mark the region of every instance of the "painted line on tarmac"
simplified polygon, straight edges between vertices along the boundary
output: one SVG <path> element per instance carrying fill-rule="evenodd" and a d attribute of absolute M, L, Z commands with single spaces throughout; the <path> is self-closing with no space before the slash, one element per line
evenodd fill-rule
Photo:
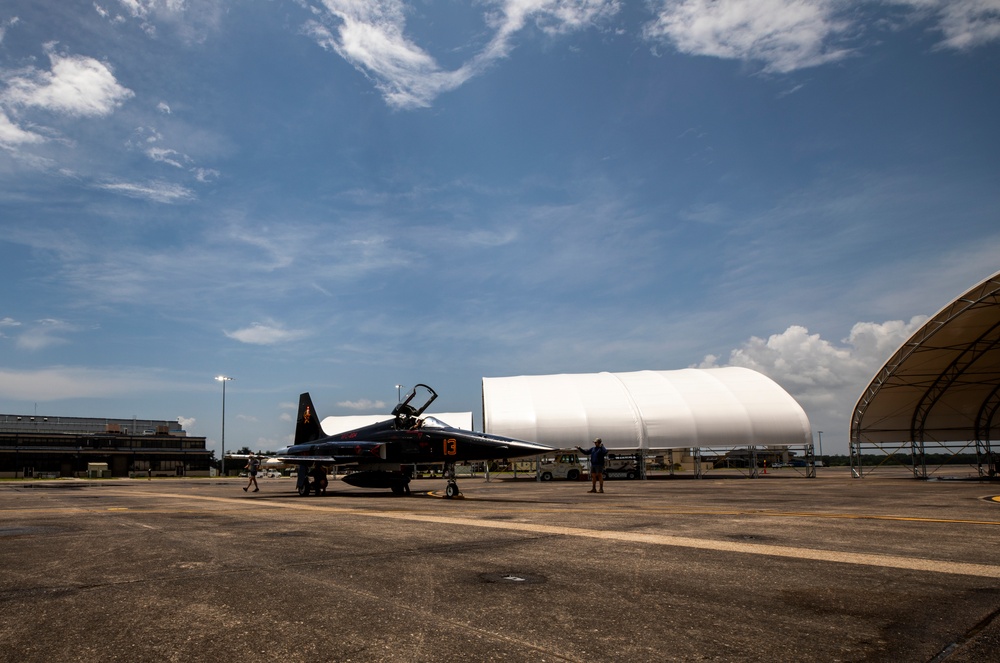
<path fill-rule="evenodd" d="M 266 502 L 254 500 L 252 506 L 333 513 L 363 517 L 512 531 L 539 534 L 556 535 L 724 552 L 771 556 L 815 561 L 1000 579 L 1000 566 L 899 556 L 725 541 L 649 533 L 597 530 L 565 526 L 485 520 L 468 517 L 437 516 L 398 512 L 374 512 L 312 504 L 285 502 Z M 124 493 L 131 497 L 171 498 L 249 506 L 247 499 L 166 493 L 139 493 L 131 492 Z"/>

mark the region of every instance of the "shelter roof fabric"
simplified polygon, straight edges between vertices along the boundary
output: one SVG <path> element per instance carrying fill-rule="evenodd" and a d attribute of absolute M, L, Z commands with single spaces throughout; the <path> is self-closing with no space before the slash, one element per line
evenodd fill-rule
<path fill-rule="evenodd" d="M 1000 271 L 954 300 L 933 317 L 893 354 L 862 394 L 852 414 L 851 443 L 861 443 L 989 440 L 990 430 L 997 427 L 996 415 L 1000 399 Z"/>
<path fill-rule="evenodd" d="M 321 428 L 325 434 L 332 435 L 353 430 L 365 426 L 393 419 L 391 414 L 378 414 L 376 415 L 356 415 L 328 416 L 322 419 Z M 466 430 L 472 430 L 472 412 L 452 412 L 436 414 L 425 413 L 421 416 L 432 416 L 450 426 Z"/>
<path fill-rule="evenodd" d="M 736 367 L 616 373 L 572 374 L 483 378 L 484 431 L 564 448 L 588 446 L 593 439 L 600 436 L 608 448 L 624 450 L 762 445 L 799 445 L 811 443 L 810 423 L 802 407 L 776 383 L 754 370 Z"/>

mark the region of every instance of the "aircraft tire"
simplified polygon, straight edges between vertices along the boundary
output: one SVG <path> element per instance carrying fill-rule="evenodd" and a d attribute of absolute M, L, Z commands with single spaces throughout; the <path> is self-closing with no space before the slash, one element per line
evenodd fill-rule
<path fill-rule="evenodd" d="M 459 495 L 459 491 L 458 487 L 456 483 L 451 482 L 447 485 L 445 494 L 447 498 L 453 498 Z"/>
<path fill-rule="evenodd" d="M 297 489 L 298 494 L 303 497 L 307 497 L 309 495 L 310 489 L 308 485 L 303 486 L 299 487 Z"/>

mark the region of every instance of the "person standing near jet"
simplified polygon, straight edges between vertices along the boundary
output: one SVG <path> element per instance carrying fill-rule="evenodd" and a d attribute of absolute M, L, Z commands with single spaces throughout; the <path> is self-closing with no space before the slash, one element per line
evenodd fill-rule
<path fill-rule="evenodd" d="M 592 481 L 592 488 L 589 493 L 604 492 L 604 479 L 605 461 L 607 454 L 607 449 L 603 446 L 601 438 L 596 438 L 593 443 L 594 445 L 589 451 L 585 450 L 581 447 L 576 447 L 579 451 L 589 457 L 590 465 L 590 474 Z M 598 482 L 601 487 L 597 491 Z"/>
<path fill-rule="evenodd" d="M 259 469 L 260 462 L 258 458 L 251 453 L 246 468 L 248 470 L 249 478 L 248 485 L 242 489 L 247 492 L 250 486 L 254 486 L 254 492 L 259 492 L 259 488 L 256 477 Z"/>

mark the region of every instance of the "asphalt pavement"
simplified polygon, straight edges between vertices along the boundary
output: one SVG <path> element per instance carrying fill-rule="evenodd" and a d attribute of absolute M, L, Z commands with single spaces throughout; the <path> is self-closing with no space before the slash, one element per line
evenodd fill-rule
<path fill-rule="evenodd" d="M 299 498 L 292 478 L 262 479 L 260 493 L 244 493 L 239 479 L 48 480 L 0 481 L 0 661 L 525 661 L 1000 661 L 1000 501 L 1000 484 L 975 481 L 918 481 L 900 474 L 853 480 L 846 471 L 822 467 L 814 480 L 776 470 L 759 479 L 674 477 L 643 481 L 608 481 L 605 494 L 588 494 L 589 483 L 472 478 L 460 479 L 462 499 L 443 499 L 443 479 L 414 480 L 410 497 L 332 483 L 330 495 Z"/>

